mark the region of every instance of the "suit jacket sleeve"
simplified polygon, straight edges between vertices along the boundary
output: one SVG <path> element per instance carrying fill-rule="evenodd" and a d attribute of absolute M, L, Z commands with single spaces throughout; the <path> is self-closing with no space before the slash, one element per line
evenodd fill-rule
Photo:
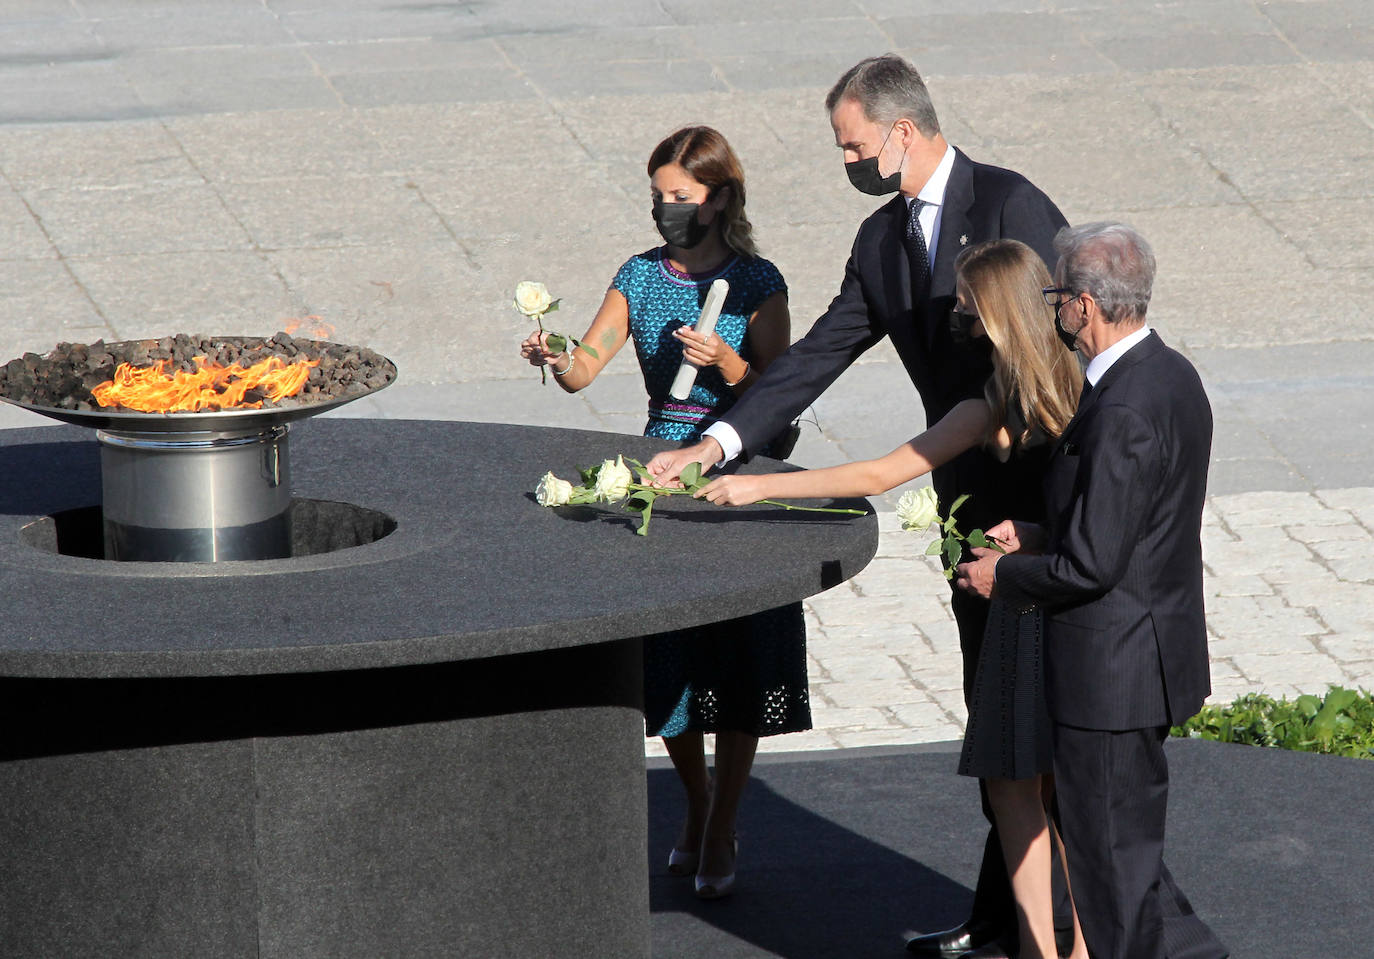
<path fill-rule="evenodd" d="M 1053 534 L 1045 555 L 1007 555 L 996 566 L 998 595 L 1014 608 L 1023 609 L 1039 605 L 1053 608 L 1087 602 L 1104 595 L 1123 580 L 1149 517 L 1153 493 L 1163 478 L 1161 445 L 1149 422 L 1134 409 L 1120 404 L 1096 408 L 1092 421 L 1059 446 L 1047 471 L 1046 483 L 1072 483 L 1066 507 L 1051 519 Z"/>
<path fill-rule="evenodd" d="M 859 266 L 861 245 L 865 232 L 861 229 L 852 248 L 839 293 L 806 335 L 773 361 L 764 374 L 721 419 L 736 430 L 746 451 L 758 449 L 776 436 L 830 385 L 860 355 L 885 335 L 886 331 L 878 326 L 868 305 Z"/>

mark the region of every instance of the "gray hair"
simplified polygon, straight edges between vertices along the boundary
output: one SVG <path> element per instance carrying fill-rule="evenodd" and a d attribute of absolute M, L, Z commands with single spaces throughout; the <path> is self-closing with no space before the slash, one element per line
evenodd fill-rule
<path fill-rule="evenodd" d="M 1145 319 L 1156 270 L 1156 261 L 1149 243 L 1133 228 L 1123 223 L 1106 221 L 1062 228 L 1054 238 L 1054 250 L 1059 255 L 1063 282 L 1072 291 L 1089 293 L 1097 302 L 1108 322 Z"/>
<path fill-rule="evenodd" d="M 910 119 L 923 136 L 929 139 L 940 133 L 939 122 L 928 91 L 918 72 L 909 62 L 894 54 L 866 58 L 844 73 L 826 96 L 826 109 L 831 113 L 842 99 L 851 98 L 859 104 L 867 120 L 889 127 L 900 119 Z"/>

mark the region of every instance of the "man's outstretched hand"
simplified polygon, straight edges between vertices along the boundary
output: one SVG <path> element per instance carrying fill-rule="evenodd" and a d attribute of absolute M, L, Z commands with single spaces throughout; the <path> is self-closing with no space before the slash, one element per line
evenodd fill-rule
<path fill-rule="evenodd" d="M 974 561 L 956 566 L 955 585 L 960 589 L 986 599 L 990 598 L 995 588 L 995 565 L 1002 555 L 1018 552 L 1030 553 L 1041 551 L 1045 540 L 1045 531 L 1040 525 L 1007 519 L 985 531 L 985 536 L 1000 548 L 973 548 Z"/>
<path fill-rule="evenodd" d="M 652 479 L 653 485 L 660 487 L 678 485 L 678 477 L 689 464 L 695 462 L 700 464 L 703 474 L 711 468 L 723 458 L 723 450 L 714 438 L 706 437 L 694 445 L 677 450 L 663 452 L 656 455 L 646 464 L 646 468 Z"/>
<path fill-rule="evenodd" d="M 1022 552 L 1027 553 L 1037 553 L 1042 551 L 1044 544 L 1045 530 L 1038 524 L 1007 519 L 985 531 L 986 537 L 999 545 L 1004 553 Z"/>
<path fill-rule="evenodd" d="M 1004 554 L 994 549 L 980 548 L 973 548 L 972 552 L 976 558 L 973 562 L 959 564 L 956 568 L 955 585 L 966 592 L 974 594 L 986 599 L 990 598 L 995 588 L 995 575 L 994 568 L 997 562 Z"/>

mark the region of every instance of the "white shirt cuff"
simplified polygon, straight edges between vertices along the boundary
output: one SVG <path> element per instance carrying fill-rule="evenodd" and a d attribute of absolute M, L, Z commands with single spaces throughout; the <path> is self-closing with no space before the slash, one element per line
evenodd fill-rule
<path fill-rule="evenodd" d="M 717 441 L 723 451 L 723 458 L 713 466 L 719 468 L 739 456 L 742 451 L 742 443 L 738 434 L 729 424 L 722 422 L 717 422 L 708 427 L 704 432 L 703 436 L 709 436 Z"/>

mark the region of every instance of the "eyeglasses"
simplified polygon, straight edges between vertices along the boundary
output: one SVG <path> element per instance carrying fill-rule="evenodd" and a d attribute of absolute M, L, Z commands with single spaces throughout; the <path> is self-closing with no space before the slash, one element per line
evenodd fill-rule
<path fill-rule="evenodd" d="M 1076 298 L 1078 293 L 1070 288 L 1046 287 L 1041 289 L 1044 301 L 1054 309 L 1057 315 L 1062 306 Z"/>

